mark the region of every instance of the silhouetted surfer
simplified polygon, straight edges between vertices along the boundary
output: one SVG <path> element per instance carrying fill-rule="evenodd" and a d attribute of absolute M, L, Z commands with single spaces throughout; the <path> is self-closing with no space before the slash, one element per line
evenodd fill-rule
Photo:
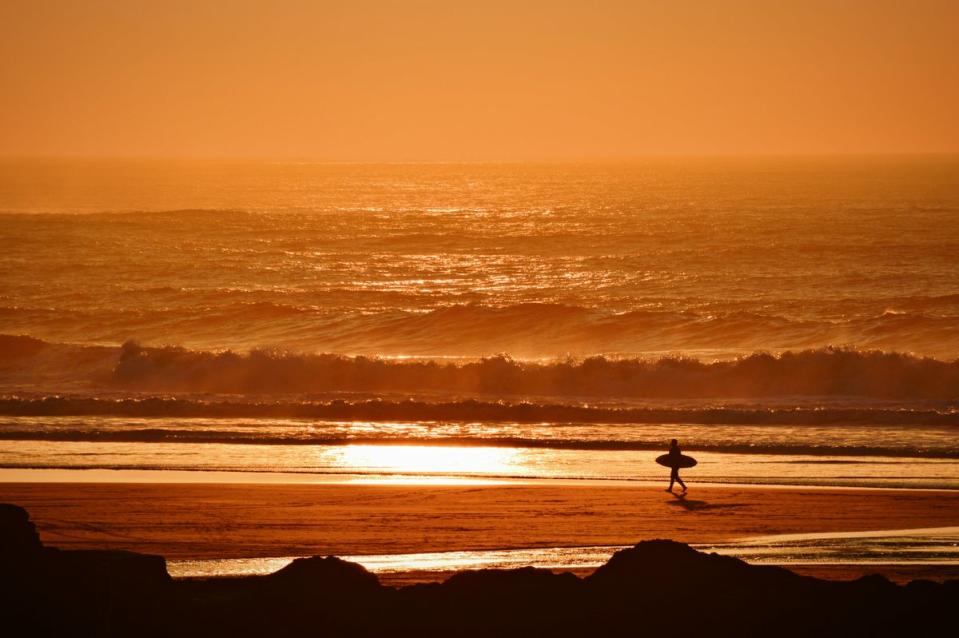
<path fill-rule="evenodd" d="M 681 487 L 684 494 L 687 490 L 686 485 L 679 476 L 680 462 L 682 455 L 677 439 L 672 439 L 669 448 L 668 454 L 671 462 L 670 486 L 666 491 L 673 492 L 674 483 L 678 482 Z"/>

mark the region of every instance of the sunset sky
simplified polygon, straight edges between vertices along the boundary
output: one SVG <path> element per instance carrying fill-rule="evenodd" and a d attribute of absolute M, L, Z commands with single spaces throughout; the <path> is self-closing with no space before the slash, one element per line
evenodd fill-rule
<path fill-rule="evenodd" d="M 959 3 L 952 1 L 722 1 L 708 2 L 602 1 L 482 2 L 365 0 L 337 2 L 283 0 L 279 2 L 145 0 L 73 1 L 3 0 L 0 9 L 0 155 L 155 156 L 303 158 L 330 160 L 560 159 L 619 157 L 653 154 L 959 152 Z"/>

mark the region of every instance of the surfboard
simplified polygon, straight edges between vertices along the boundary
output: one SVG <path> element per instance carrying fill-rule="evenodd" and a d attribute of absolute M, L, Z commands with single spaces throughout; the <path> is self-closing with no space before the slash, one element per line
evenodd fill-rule
<path fill-rule="evenodd" d="M 689 468 L 693 467 L 698 464 L 695 458 L 685 455 L 680 455 L 678 457 L 668 454 L 664 454 L 655 459 L 656 463 L 666 467 Z"/>

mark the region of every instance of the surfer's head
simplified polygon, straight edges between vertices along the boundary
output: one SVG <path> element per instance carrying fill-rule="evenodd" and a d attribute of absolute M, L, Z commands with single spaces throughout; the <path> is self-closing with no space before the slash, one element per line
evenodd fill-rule
<path fill-rule="evenodd" d="M 678 443 L 677 439 L 672 439 L 670 443 L 671 446 L 674 447 L 678 445 Z"/>

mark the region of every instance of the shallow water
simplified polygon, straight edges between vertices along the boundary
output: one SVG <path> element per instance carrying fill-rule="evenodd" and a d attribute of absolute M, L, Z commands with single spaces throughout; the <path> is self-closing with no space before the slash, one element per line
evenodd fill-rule
<path fill-rule="evenodd" d="M 464 480 L 506 482 L 535 479 L 569 481 L 666 481 L 669 472 L 653 461 L 663 451 L 618 451 L 523 449 L 499 447 L 413 446 L 404 445 L 272 446 L 216 444 L 66 443 L 0 442 L 0 466 L 14 473 L 0 473 L 0 480 L 23 480 L 33 468 L 80 470 L 192 472 L 197 482 L 343 482 L 458 483 Z M 949 459 L 924 459 L 893 457 L 821 456 L 697 453 L 698 467 L 682 472 L 687 482 L 864 487 L 895 487 L 959 489 L 959 462 Z"/>
<path fill-rule="evenodd" d="M 889 456 L 922 456 L 930 458 L 959 458 L 959 425 L 880 424 L 782 425 L 661 423 L 524 423 L 506 422 L 324 421 L 309 419 L 244 418 L 148 418 L 97 416 L 69 417 L 28 417 L 0 416 L 0 440 L 64 442 L 234 444 L 329 446 L 351 444 L 440 445 L 453 446 L 546 447 L 557 449 L 630 450 L 660 450 L 673 436 L 680 436 L 686 449 L 703 451 L 778 454 Z"/>
<path fill-rule="evenodd" d="M 196 471 L 210 473 L 234 473 L 270 482 L 275 474 L 306 482 L 383 481 L 432 482 L 472 480 L 661 481 L 669 473 L 654 462 L 671 436 L 681 437 L 685 450 L 696 457 L 700 464 L 682 474 L 691 482 L 889 487 L 959 488 L 959 438 L 954 427 L 922 426 L 789 426 L 654 424 L 578 424 L 331 422 L 284 419 L 147 419 L 104 417 L 0 417 L 0 468 L 15 469 Z"/>
<path fill-rule="evenodd" d="M 753 564 L 782 565 L 848 565 L 852 564 L 913 565 L 959 565 L 959 527 L 905 530 L 890 530 L 833 534 L 813 534 L 760 537 L 727 543 L 692 546 L 699 550 L 739 558 Z M 380 555 L 345 556 L 340 558 L 360 564 L 373 573 L 384 574 L 417 571 L 446 572 L 482 569 L 510 569 L 528 566 L 555 570 L 590 569 L 602 565 L 617 551 L 628 546 L 592 546 L 588 547 L 561 547 Z M 167 560 L 168 571 L 174 578 L 225 576 L 266 575 L 288 565 L 296 557 L 196 560 Z"/>

